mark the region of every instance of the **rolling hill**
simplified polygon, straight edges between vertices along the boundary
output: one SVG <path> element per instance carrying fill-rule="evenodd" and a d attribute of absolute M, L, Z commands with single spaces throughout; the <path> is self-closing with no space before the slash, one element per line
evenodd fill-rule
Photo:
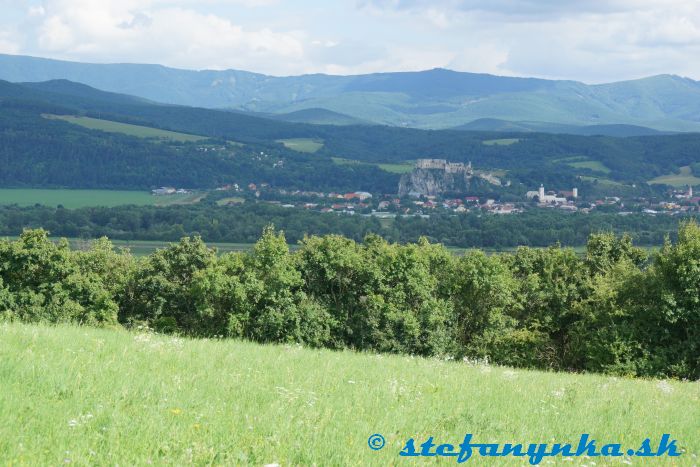
<path fill-rule="evenodd" d="M 335 114 L 319 114 L 320 109 L 347 116 L 340 122 L 345 125 L 348 118 L 370 123 L 426 128 L 449 128 L 484 119 L 494 119 L 517 122 L 542 122 L 543 127 L 562 125 L 574 127 L 619 124 L 641 126 L 663 131 L 700 131 L 700 82 L 667 74 L 635 80 L 589 86 L 579 82 L 507 77 L 438 69 L 416 72 L 384 73 L 350 76 L 312 75 L 277 77 L 236 70 L 180 70 L 157 65 L 123 64 L 88 64 L 22 56 L 0 55 L 0 79 L 16 82 L 68 79 L 108 91 L 132 95 L 158 102 L 210 108 L 226 108 L 254 112 L 292 115 L 290 120 L 311 123 L 339 123 Z"/>
<path fill-rule="evenodd" d="M 391 164 L 403 166 L 417 159 L 435 157 L 457 162 L 472 161 L 476 167 L 503 171 L 516 186 L 583 186 L 582 176 L 587 180 L 600 179 L 636 185 L 699 163 L 700 135 L 686 133 L 673 135 L 654 134 L 653 130 L 626 125 L 601 125 L 569 129 L 568 133 L 585 130 L 591 134 L 551 134 L 539 132 L 523 133 L 523 126 L 497 121 L 484 121 L 489 125 L 503 124 L 503 131 L 428 130 L 377 125 L 324 125 L 283 121 L 258 114 L 157 103 L 131 96 L 107 92 L 64 80 L 53 80 L 41 83 L 17 84 L 0 81 L 0 118 L 5 170 L 0 173 L 0 182 L 6 186 L 55 186 L 89 188 L 132 188 L 175 184 L 192 188 L 214 186 L 225 181 L 246 184 L 253 180 L 266 181 L 278 186 L 301 188 L 362 189 L 391 194 L 399 182 Z M 172 147 L 174 136 L 181 141 L 201 137 L 239 145 L 230 151 L 244 157 L 198 152 L 195 147 Z M 279 159 L 266 162 L 257 160 L 256 151 Z M 313 110 L 310 114 L 332 117 L 336 114 Z M 78 168 L 85 175 L 79 179 L 69 175 Z M 284 170 L 275 169 L 274 162 L 284 160 Z M 505 140 L 517 142 L 509 145 L 488 143 Z M 151 137 L 147 139 L 127 139 L 126 135 Z M 158 135 L 171 137 L 167 146 Z M 607 167 L 604 174 L 595 167 Z M 14 167 L 14 176 L 7 167 Z"/>

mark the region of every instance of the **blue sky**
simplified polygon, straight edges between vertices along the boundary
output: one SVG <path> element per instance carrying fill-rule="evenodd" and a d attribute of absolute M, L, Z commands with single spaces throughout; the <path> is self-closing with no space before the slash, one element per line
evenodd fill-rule
<path fill-rule="evenodd" d="M 22 54 L 80 61 L 154 63 L 192 69 L 239 69 L 277 75 L 312 73 L 351 74 L 386 71 L 422 70 L 437 67 L 494 74 L 580 80 L 591 83 L 614 81 L 670 72 L 700 80 L 700 0 L 292 0 L 0 0 L 0 53 Z"/>

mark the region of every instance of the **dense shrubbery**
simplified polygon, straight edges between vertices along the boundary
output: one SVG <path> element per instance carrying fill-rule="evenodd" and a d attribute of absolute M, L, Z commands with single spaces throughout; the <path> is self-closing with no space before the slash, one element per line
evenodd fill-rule
<path fill-rule="evenodd" d="M 18 241 L 0 241 L 0 316 L 13 320 L 117 325 L 147 324 L 158 330 L 196 336 L 229 336 L 264 342 L 296 342 L 311 346 L 488 359 L 501 364 L 546 369 L 602 372 L 625 375 L 664 376 L 696 379 L 700 377 L 700 227 L 693 221 L 680 226 L 677 243 L 668 243 L 650 258 L 626 236 L 592 234 L 584 258 L 558 246 L 545 249 L 519 248 L 515 253 L 489 256 L 478 250 L 459 257 L 425 240 L 406 245 L 390 244 L 376 235 L 368 235 L 362 244 L 337 235 L 306 238 L 297 252 L 290 253 L 284 236 L 267 227 L 252 252 L 218 255 L 198 238 L 186 238 L 145 258 L 135 258 L 125 252 L 114 252 L 108 240 L 97 241 L 88 251 L 71 251 L 64 241 L 54 245 L 43 230 L 27 230 Z"/>

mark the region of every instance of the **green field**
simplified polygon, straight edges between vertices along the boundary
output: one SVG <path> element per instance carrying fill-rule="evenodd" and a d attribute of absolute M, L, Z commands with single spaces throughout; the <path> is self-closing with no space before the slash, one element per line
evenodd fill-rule
<path fill-rule="evenodd" d="M 292 138 L 290 139 L 284 139 L 276 140 L 276 142 L 281 143 L 287 148 L 295 151 L 307 153 L 314 153 L 323 147 L 324 144 L 323 141 L 309 138 Z"/>
<path fill-rule="evenodd" d="M 415 165 L 413 161 L 402 163 L 383 163 L 375 164 L 380 168 L 388 172 L 401 174 L 408 173 L 412 171 Z"/>
<path fill-rule="evenodd" d="M 474 434 L 474 442 L 511 443 L 576 443 L 583 432 L 603 443 L 620 443 L 625 450 L 649 437 L 656 442 L 663 433 L 670 433 L 684 454 L 672 464 L 667 457 L 652 465 L 694 465 L 699 450 L 700 382 L 633 380 L 601 376 L 547 373 L 444 360 L 307 349 L 295 345 L 275 346 L 228 340 L 192 340 L 140 332 L 60 326 L 54 327 L 0 323 L 0 465 L 268 465 L 418 465 L 397 455 L 408 438 L 415 437 L 418 444 L 433 435 L 437 443 L 460 444 L 466 432 Z M 473 465 L 528 465 L 524 458 L 479 458 L 476 451 Z M 378 432 L 386 438 L 386 446 L 377 452 L 368 448 L 368 436 Z M 624 458 L 596 458 L 597 465 L 620 465 L 633 462 Z M 556 464 L 582 465 L 591 459 L 553 459 Z"/>
<path fill-rule="evenodd" d="M 100 206 L 109 207 L 124 205 L 150 205 L 163 206 L 177 204 L 189 204 L 200 201 L 204 194 L 197 193 L 163 196 L 154 196 L 144 191 L 92 190 L 54 189 L 0 189 L 0 205 L 7 205 L 32 206 L 38 204 L 53 207 L 60 205 L 69 209 Z"/>
<path fill-rule="evenodd" d="M 337 157 L 330 158 L 338 165 L 368 165 L 377 167 L 388 172 L 400 174 L 411 172 L 413 170 L 415 163 L 414 161 L 408 161 L 401 163 L 368 163 L 356 160 Z"/>
<path fill-rule="evenodd" d="M 683 187 L 689 185 L 700 185 L 700 177 L 694 176 L 690 166 L 685 166 L 680 168 L 679 174 L 671 174 L 657 177 L 649 181 L 650 184 L 665 184 L 677 187 Z"/>
<path fill-rule="evenodd" d="M 504 138 L 502 139 L 496 139 L 486 140 L 482 141 L 482 144 L 489 146 L 497 145 L 498 146 L 508 146 L 516 143 L 520 141 L 520 139 L 516 138 Z"/>
<path fill-rule="evenodd" d="M 552 160 L 555 162 L 560 162 L 575 168 L 588 169 L 606 174 L 608 174 L 612 171 L 609 168 L 599 161 L 589 159 L 589 158 L 581 156 L 574 156 L 565 158 Z"/>
<path fill-rule="evenodd" d="M 206 137 L 143 126 L 81 116 L 56 115 L 44 114 L 44 118 L 58 119 L 82 126 L 86 128 L 108 132 L 125 134 L 142 138 L 150 138 L 183 142 L 191 142 L 206 139 Z"/>

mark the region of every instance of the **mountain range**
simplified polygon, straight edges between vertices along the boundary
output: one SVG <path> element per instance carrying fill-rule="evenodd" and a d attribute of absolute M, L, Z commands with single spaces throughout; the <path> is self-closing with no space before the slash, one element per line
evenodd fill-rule
<path fill-rule="evenodd" d="M 652 134 L 656 131 L 669 132 L 700 131 L 700 82 L 672 75 L 660 75 L 636 80 L 593 85 L 570 81 L 507 77 L 438 69 L 423 71 L 341 76 L 319 74 L 277 77 L 237 70 L 185 70 L 147 64 L 91 64 L 13 55 L 0 55 L 0 79 L 15 82 L 35 82 L 62 79 L 83 83 L 101 90 L 126 94 L 161 103 L 234 110 L 292 122 L 341 125 L 356 124 L 378 124 L 430 129 L 450 128 L 486 131 L 528 132 L 539 131 L 581 134 Z"/>

